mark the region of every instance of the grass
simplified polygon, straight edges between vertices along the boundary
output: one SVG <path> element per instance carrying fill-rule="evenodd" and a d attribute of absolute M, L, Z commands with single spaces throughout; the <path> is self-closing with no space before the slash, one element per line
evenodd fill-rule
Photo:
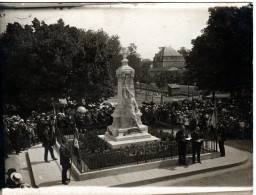
<path fill-rule="evenodd" d="M 226 145 L 236 148 L 240 150 L 246 151 L 252 153 L 253 153 L 253 140 L 227 140 L 226 142 L 225 140 L 225 145 Z"/>

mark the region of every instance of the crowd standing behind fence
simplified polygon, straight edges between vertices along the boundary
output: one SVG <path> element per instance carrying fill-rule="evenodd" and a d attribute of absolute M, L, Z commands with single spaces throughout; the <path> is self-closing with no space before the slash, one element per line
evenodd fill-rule
<path fill-rule="evenodd" d="M 83 115 L 78 116 L 75 109 L 67 107 L 56 109 L 56 114 L 52 111 L 45 113 L 45 121 L 49 127 L 55 126 L 55 134 L 59 137 L 63 135 L 72 139 L 73 131 L 70 127 L 71 121 L 75 121 L 81 135 L 79 142 L 81 154 L 81 158 L 86 157 L 89 164 L 89 155 L 97 154 L 99 156 L 108 153 L 109 149 L 105 142 L 98 138 L 97 134 L 104 134 L 107 126 L 112 123 L 112 119 L 111 114 L 113 113 L 114 107 L 109 104 L 100 108 L 94 107 L 88 108 L 88 112 Z M 177 125 L 185 125 L 188 131 L 192 131 L 198 126 L 202 132 L 208 135 L 215 135 L 215 141 L 218 134 L 215 128 L 212 127 L 211 120 L 214 104 L 209 100 L 194 100 L 191 102 L 186 100 L 181 103 L 176 102 L 170 103 L 166 103 L 159 105 L 148 105 L 144 104 L 140 108 L 142 112 L 142 117 L 143 123 L 149 126 L 151 134 L 160 137 L 163 142 L 169 141 L 170 142 L 174 140 L 173 132 L 168 133 L 154 129 L 158 123 L 170 125 L 170 127 Z M 252 102 L 247 99 L 240 99 L 238 100 L 229 99 L 225 100 L 217 100 L 217 109 L 219 124 L 222 129 L 223 141 L 218 141 L 223 155 L 226 155 L 223 151 L 224 140 L 228 137 L 239 138 L 252 138 Z M 4 145 L 5 157 L 14 151 L 17 155 L 23 150 L 25 150 L 34 145 L 41 142 L 43 126 L 39 116 L 43 113 L 38 113 L 33 110 L 31 114 L 26 120 L 17 115 L 8 116 L 4 114 Z M 128 161 L 134 162 L 139 161 L 134 156 L 140 157 L 139 153 L 135 152 L 133 158 L 131 154 Z M 216 150 L 215 143 L 209 142 L 210 148 Z M 144 150 L 144 156 L 148 157 L 147 150 Z M 80 162 L 73 161 L 79 166 L 82 166 Z M 118 156 L 124 161 L 124 156 Z M 162 158 L 165 156 L 163 152 Z M 160 146 L 154 148 L 159 148 Z"/>

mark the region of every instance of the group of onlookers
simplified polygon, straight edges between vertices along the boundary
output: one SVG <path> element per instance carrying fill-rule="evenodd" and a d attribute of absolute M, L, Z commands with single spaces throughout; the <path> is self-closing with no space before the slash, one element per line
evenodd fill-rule
<path fill-rule="evenodd" d="M 8 154 L 12 153 L 14 150 L 16 154 L 19 154 L 21 151 L 26 149 L 34 145 L 39 141 L 36 129 L 37 124 L 36 124 L 35 120 L 32 120 L 32 118 L 28 119 L 25 121 L 18 115 L 14 115 L 10 117 L 6 116 L 3 117 L 4 137 L 4 145 L 5 157 L 8 157 Z"/>
<path fill-rule="evenodd" d="M 43 113 L 39 113 L 35 111 L 32 111 L 31 115 L 25 119 L 18 115 L 14 115 L 10 116 L 6 115 L 3 116 L 4 132 L 4 145 L 5 157 L 14 152 L 18 155 L 20 152 L 29 148 L 37 143 L 41 142 L 45 145 L 53 145 L 55 139 L 57 134 L 61 132 L 63 135 L 68 134 L 74 134 L 72 125 L 75 125 L 83 134 L 85 130 L 90 130 L 89 131 L 98 127 L 106 127 L 112 123 L 112 119 L 111 115 L 114 110 L 114 106 L 108 105 L 101 108 L 94 107 L 87 110 L 86 113 L 80 114 L 77 113 L 76 109 L 68 108 L 61 110 L 52 111 Z M 47 139 L 52 141 L 46 141 Z M 47 133 L 44 131 L 47 130 Z"/>
<path fill-rule="evenodd" d="M 215 120 L 216 123 L 222 124 L 225 129 L 227 136 L 234 138 L 238 138 L 242 139 L 247 138 L 252 138 L 252 119 L 252 101 L 245 98 L 243 99 L 217 99 L 215 105 L 211 99 L 205 100 L 195 100 L 197 99 L 191 101 L 185 100 L 181 102 L 166 103 L 158 105 L 144 105 L 141 107 L 142 115 L 142 121 L 149 125 L 153 125 L 158 121 L 174 125 L 184 125 L 188 129 L 192 131 L 195 126 L 199 126 L 201 130 L 206 131 L 211 131 L 213 123 L 213 115 L 214 109 L 216 109 L 215 116 L 217 115 L 217 121 Z"/>

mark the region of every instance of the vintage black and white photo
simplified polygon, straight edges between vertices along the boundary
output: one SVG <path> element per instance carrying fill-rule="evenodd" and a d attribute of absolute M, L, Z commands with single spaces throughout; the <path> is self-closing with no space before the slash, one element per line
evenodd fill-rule
<path fill-rule="evenodd" d="M 204 2 L 190 3 L 107 3 L 0 3 L 0 46 L 3 123 L 3 151 L 4 161 L 2 186 L 4 194 L 32 192 L 38 194 L 46 189 L 66 193 L 81 187 L 88 193 L 92 187 L 105 187 L 98 194 L 114 193 L 116 194 L 150 194 L 173 193 L 184 193 L 191 194 L 212 192 L 218 194 L 253 194 L 253 4 L 249 2 L 211 3 Z"/>

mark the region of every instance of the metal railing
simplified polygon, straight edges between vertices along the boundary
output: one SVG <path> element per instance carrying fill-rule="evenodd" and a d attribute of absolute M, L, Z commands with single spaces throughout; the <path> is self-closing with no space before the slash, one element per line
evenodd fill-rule
<path fill-rule="evenodd" d="M 92 154 L 86 155 L 81 154 L 79 158 L 73 154 L 72 155 L 72 162 L 80 172 L 88 172 L 110 168 L 121 166 L 125 166 L 129 165 L 138 164 L 161 160 L 177 158 L 178 156 L 178 145 L 176 141 L 169 142 L 159 142 L 147 143 L 143 145 L 137 145 L 135 144 L 117 149 L 112 149 L 106 150 L 102 152 L 96 152 Z M 203 154 L 217 151 L 217 141 L 214 135 L 207 135 L 203 143 L 202 142 L 201 153 Z M 191 142 L 187 142 L 187 155 L 192 155 L 192 146 Z M 67 139 L 65 136 L 59 135 L 57 139 L 60 143 L 61 139 Z M 70 149 L 71 153 L 72 153 L 72 149 Z"/>

